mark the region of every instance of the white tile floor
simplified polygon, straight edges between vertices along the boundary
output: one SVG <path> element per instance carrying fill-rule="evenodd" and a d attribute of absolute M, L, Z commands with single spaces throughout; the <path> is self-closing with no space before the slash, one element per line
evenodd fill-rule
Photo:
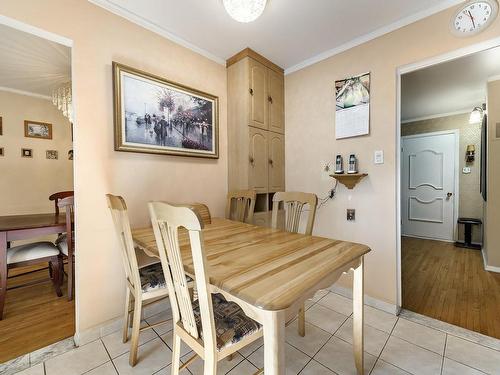
<path fill-rule="evenodd" d="M 500 374 L 500 340 L 470 341 L 470 334 L 454 334 L 435 328 L 438 324 L 434 323 L 426 325 L 420 324 L 425 320 L 413 318 L 409 313 L 400 318 L 368 306 L 365 311 L 365 351 L 366 374 L 381 375 L 413 374 L 418 375 L 461 375 Z M 286 328 L 286 342 L 287 374 L 316 375 L 344 375 L 355 374 L 352 346 L 352 300 L 332 292 L 323 291 L 308 303 L 306 338 L 298 336 L 296 322 Z M 115 332 L 79 348 L 55 356 L 18 373 L 24 375 L 81 375 L 170 374 L 172 324 L 165 324 L 140 334 L 139 363 L 132 369 L 128 364 L 128 344 L 121 343 L 121 332 Z M 219 374 L 240 375 L 252 374 L 263 365 L 263 353 L 262 340 L 243 349 L 230 361 L 222 361 L 219 365 Z M 203 374 L 203 363 L 198 358 L 183 374 Z M 145 319 L 144 324 L 152 324 L 170 316 L 167 311 Z M 191 356 L 187 347 L 183 349 L 183 361 Z M 487 347 L 476 343 L 483 342 Z"/>

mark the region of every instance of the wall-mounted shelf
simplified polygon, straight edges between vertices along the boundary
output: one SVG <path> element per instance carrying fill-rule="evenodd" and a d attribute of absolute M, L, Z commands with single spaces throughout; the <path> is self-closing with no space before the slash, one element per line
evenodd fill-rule
<path fill-rule="evenodd" d="M 344 185 L 349 189 L 353 189 L 359 181 L 360 181 L 369 174 L 365 173 L 349 174 L 345 173 L 347 174 L 335 174 L 329 175 L 334 178 L 339 182 Z"/>

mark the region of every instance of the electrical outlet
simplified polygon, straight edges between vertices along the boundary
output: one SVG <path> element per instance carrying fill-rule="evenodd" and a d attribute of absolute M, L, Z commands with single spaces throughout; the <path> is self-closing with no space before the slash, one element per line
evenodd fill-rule
<path fill-rule="evenodd" d="M 330 175 L 334 173 L 333 163 L 331 162 L 323 161 L 322 163 L 321 161 L 322 175 L 322 180 L 325 181 L 332 181 Z"/>
<path fill-rule="evenodd" d="M 464 174 L 470 174 L 471 172 L 471 168 L 469 167 L 463 167 L 462 172 Z"/>
<path fill-rule="evenodd" d="M 347 220 L 350 221 L 354 221 L 355 219 L 355 209 L 347 209 Z"/>

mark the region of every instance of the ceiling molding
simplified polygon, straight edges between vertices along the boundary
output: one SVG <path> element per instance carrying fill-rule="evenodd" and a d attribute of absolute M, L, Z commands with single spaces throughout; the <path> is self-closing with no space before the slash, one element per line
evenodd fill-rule
<path fill-rule="evenodd" d="M 205 57 L 221 65 L 225 66 L 226 60 L 209 52 L 206 50 L 191 43 L 159 25 L 150 21 L 139 15 L 122 7 L 112 3 L 107 0 L 87 0 L 91 3 L 107 10 L 110 12 L 122 17 L 129 21 L 172 41 Z"/>
<path fill-rule="evenodd" d="M 451 112 L 432 115 L 409 119 L 401 121 L 401 124 L 406 124 L 415 122 L 428 120 L 440 118 L 444 117 L 448 117 L 452 116 L 465 114 L 470 113 L 468 114 L 472 113 L 470 108 L 465 109 L 464 107 L 464 109 L 456 111 Z"/>
<path fill-rule="evenodd" d="M 21 95 L 29 96 L 38 98 L 52 101 L 52 98 L 53 97 L 44 95 L 26 91 L 5 87 L 0 86 L 0 91 L 9 92 Z"/>
<path fill-rule="evenodd" d="M 464 2 L 464 0 L 444 0 L 443 2 L 435 6 L 409 16 L 374 31 L 368 34 L 363 35 L 337 47 L 319 54 L 303 61 L 289 68 L 285 69 L 285 75 L 287 75 L 300 70 L 353 48 L 377 38 L 418 21 Z"/>

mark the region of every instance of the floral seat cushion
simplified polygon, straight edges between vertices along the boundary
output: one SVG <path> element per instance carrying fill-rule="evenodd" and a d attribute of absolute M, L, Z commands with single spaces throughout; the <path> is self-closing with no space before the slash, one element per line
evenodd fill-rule
<path fill-rule="evenodd" d="M 242 340 L 244 338 L 253 334 L 263 328 L 260 324 L 247 316 L 245 314 L 239 305 L 233 302 L 226 300 L 222 294 L 212 294 L 213 311 L 217 338 L 217 350 L 219 351 Z M 203 339 L 199 301 L 197 300 L 193 302 L 193 309 L 198 331 Z"/>
<path fill-rule="evenodd" d="M 159 262 L 140 268 L 139 272 L 141 283 L 141 287 L 143 292 L 150 292 L 162 288 L 166 288 L 166 283 L 161 263 Z M 186 280 L 188 283 L 193 281 L 193 279 L 186 275 Z"/>

